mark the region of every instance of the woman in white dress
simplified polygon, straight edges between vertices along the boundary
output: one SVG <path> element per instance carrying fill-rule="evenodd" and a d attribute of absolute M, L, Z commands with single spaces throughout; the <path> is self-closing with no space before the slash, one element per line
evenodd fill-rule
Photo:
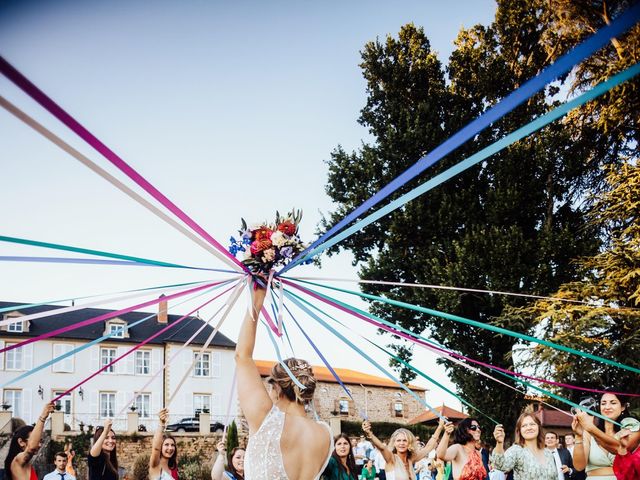
<path fill-rule="evenodd" d="M 258 316 L 263 304 L 266 291 L 259 287 L 252 291 L 253 296 L 252 307 L 245 316 L 236 347 L 237 383 L 239 403 L 249 426 L 249 438 L 244 463 L 246 480 L 280 480 L 289 479 L 310 480 L 319 478 L 331 456 L 333 445 L 331 433 L 327 425 L 307 418 L 305 407 L 313 398 L 316 382 L 310 365 L 304 360 L 290 358 L 283 361 L 298 381 L 304 388 L 300 388 L 289 376 L 280 363 L 274 366 L 265 386 L 252 356 L 255 343 Z"/>

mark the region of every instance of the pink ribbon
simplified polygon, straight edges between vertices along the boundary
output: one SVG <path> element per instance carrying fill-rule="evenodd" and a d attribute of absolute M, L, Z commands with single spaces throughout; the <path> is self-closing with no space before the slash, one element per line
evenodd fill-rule
<path fill-rule="evenodd" d="M 610 393 L 617 395 L 636 397 L 640 397 L 640 394 L 627 393 L 606 391 L 580 387 L 574 385 L 562 383 L 536 377 L 529 376 L 508 370 L 494 365 L 470 358 L 454 352 L 428 343 L 403 332 L 391 328 L 381 323 L 375 321 L 357 312 L 352 311 L 321 296 L 312 291 L 286 280 L 282 279 L 283 282 L 297 289 L 318 300 L 320 300 L 342 311 L 365 321 L 379 328 L 387 331 L 406 339 L 424 346 L 432 350 L 438 351 L 450 356 L 505 373 L 516 376 L 564 388 L 603 394 Z"/>
<path fill-rule="evenodd" d="M 2 57 L 0 55 L 0 71 L 17 86 L 101 154 L 110 162 L 192 229 L 227 257 L 241 269 L 248 273 L 248 268 L 233 256 L 206 231 L 128 164 L 91 133 Z"/>

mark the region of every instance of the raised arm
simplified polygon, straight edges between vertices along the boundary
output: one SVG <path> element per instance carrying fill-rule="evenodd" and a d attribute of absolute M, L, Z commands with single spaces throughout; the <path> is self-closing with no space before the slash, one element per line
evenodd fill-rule
<path fill-rule="evenodd" d="M 252 289 L 252 305 L 246 314 L 239 335 L 235 352 L 237 383 L 237 389 L 240 406 L 248 422 L 250 433 L 255 433 L 270 410 L 273 404 L 265 389 L 259 372 L 253 358 L 259 312 L 262 308 L 266 292 L 263 288 Z"/>
<path fill-rule="evenodd" d="M 54 409 L 53 403 L 47 403 L 44 407 L 29 436 L 27 443 L 26 449 L 15 457 L 15 461 L 21 466 L 25 466 L 38 451 L 40 447 L 40 443 L 45 424 L 48 417 Z"/>
<path fill-rule="evenodd" d="M 452 461 L 457 457 L 458 453 L 458 449 L 456 445 L 449 446 L 450 436 L 453 431 L 455 427 L 453 423 L 447 422 L 444 427 L 444 433 L 439 443 L 437 448 L 436 453 L 437 458 L 447 462 Z"/>
<path fill-rule="evenodd" d="M 212 466 L 211 473 L 211 480 L 222 480 L 224 474 L 225 468 L 225 464 L 226 448 L 224 440 L 217 443 L 217 447 L 218 454 Z"/>
<path fill-rule="evenodd" d="M 439 438 L 444 428 L 445 424 L 444 419 L 440 419 L 440 421 L 436 430 L 423 448 L 417 452 L 416 461 L 417 461 L 429 455 L 430 452 L 435 449 L 439 442 Z"/>
<path fill-rule="evenodd" d="M 589 434 L 585 432 L 577 417 L 574 417 L 572 424 L 572 428 L 575 438 L 575 444 L 573 452 L 573 463 L 575 469 L 581 471 L 586 468 L 587 460 L 589 453 L 589 447 L 590 438 Z"/>
<path fill-rule="evenodd" d="M 149 461 L 149 468 L 157 468 L 160 463 L 163 440 L 163 431 L 166 426 L 168 418 L 169 413 L 168 409 L 164 408 L 158 413 L 159 419 L 159 423 L 158 427 L 155 432 L 152 441 L 152 448 Z"/>
<path fill-rule="evenodd" d="M 107 436 L 111 429 L 112 423 L 112 419 L 106 419 L 104 423 L 104 428 L 102 434 L 96 440 L 92 446 L 90 450 L 90 455 L 97 458 L 101 453 L 103 444 Z"/>
<path fill-rule="evenodd" d="M 371 425 L 369 421 L 365 420 L 362 425 L 362 428 L 365 433 L 367 437 L 373 444 L 381 453 L 385 461 L 389 464 L 394 464 L 394 459 L 393 454 L 389 448 L 374 435 L 371 429 Z"/>

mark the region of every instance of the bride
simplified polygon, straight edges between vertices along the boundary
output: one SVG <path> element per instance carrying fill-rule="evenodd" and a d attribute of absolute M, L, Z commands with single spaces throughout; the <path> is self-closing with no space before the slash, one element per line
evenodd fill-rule
<path fill-rule="evenodd" d="M 265 298 L 265 289 L 258 287 L 253 292 L 252 310 L 248 311 L 243 322 L 236 347 L 235 356 L 237 368 L 237 384 L 240 406 L 247 420 L 250 434 L 245 456 L 245 480 L 282 480 L 291 479 L 310 480 L 319 478 L 333 451 L 331 432 L 326 424 L 309 420 L 306 415 L 305 405 L 313 399 L 316 383 L 311 367 L 306 361 L 294 358 L 283 360 L 296 379 L 305 388 L 300 388 L 290 377 L 281 363 L 276 364 L 264 384 L 252 356 L 254 349 L 258 317 Z"/>

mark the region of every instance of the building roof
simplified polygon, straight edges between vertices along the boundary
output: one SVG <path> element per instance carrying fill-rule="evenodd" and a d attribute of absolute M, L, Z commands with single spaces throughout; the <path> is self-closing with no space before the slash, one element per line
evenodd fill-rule
<path fill-rule="evenodd" d="M 40 335 L 62 327 L 70 326 L 78 322 L 116 311 L 112 310 L 93 308 L 86 308 L 34 320 L 30 322 L 29 331 L 20 333 L 4 331 L 0 332 L 3 337 L 28 338 Z M 139 343 L 147 339 L 167 326 L 175 323 L 183 316 L 168 314 L 168 324 L 159 323 L 156 314 L 141 312 L 131 312 L 113 317 L 130 324 L 151 315 L 152 317 L 128 330 L 129 338 L 112 338 L 119 343 Z M 178 326 L 169 329 L 149 342 L 149 344 L 184 343 L 202 326 L 203 320 L 197 317 L 191 316 L 180 322 Z M 51 338 L 61 338 L 73 340 L 93 340 L 104 335 L 105 327 L 105 320 L 59 334 Z M 26 305 L 7 302 L 0 302 L 0 308 L 15 307 L 11 313 L 16 312 L 24 314 L 33 314 L 63 308 L 62 306 L 50 305 L 35 306 L 21 311 L 19 306 Z M 235 348 L 235 343 L 218 331 L 210 345 L 214 347 Z M 208 324 L 190 343 L 194 345 L 204 345 L 213 328 Z"/>
<path fill-rule="evenodd" d="M 333 368 L 337 375 L 344 384 L 357 385 L 377 386 L 382 387 L 399 388 L 397 384 L 389 379 L 368 374 L 349 369 L 339 368 Z M 327 367 L 314 365 L 312 366 L 315 378 L 319 381 L 337 383 L 337 381 Z M 256 360 L 256 364 L 261 376 L 268 376 L 272 368 L 277 362 L 269 360 Z M 424 387 L 408 384 L 409 388 L 416 391 L 426 391 Z"/>
<path fill-rule="evenodd" d="M 573 418 L 569 412 L 554 410 L 542 409 L 542 408 L 535 411 L 535 415 L 537 416 L 541 423 L 543 427 L 561 427 L 570 428 L 572 423 L 572 418 Z"/>
<path fill-rule="evenodd" d="M 440 415 L 445 417 L 454 422 L 465 419 L 469 416 L 464 413 L 452 408 L 445 405 L 434 408 Z M 439 417 L 429 410 L 426 410 L 417 416 L 411 419 L 406 423 L 410 425 L 422 423 L 428 423 L 436 421 L 439 421 Z"/>

